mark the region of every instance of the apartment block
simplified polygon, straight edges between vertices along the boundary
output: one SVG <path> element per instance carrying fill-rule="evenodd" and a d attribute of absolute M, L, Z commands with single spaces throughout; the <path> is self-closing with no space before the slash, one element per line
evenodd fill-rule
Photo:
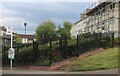
<path fill-rule="evenodd" d="M 2 26 L 0 26 L 0 38 L 2 42 L 2 45 L 10 44 L 11 40 L 11 33 L 10 27 Z M 15 33 L 12 32 L 13 34 L 13 39 L 15 39 Z"/>
<path fill-rule="evenodd" d="M 120 1 L 118 2 L 99 2 L 96 6 L 85 10 L 84 13 L 81 14 L 81 19 L 75 23 L 74 24 L 70 32 L 71 34 L 72 39 L 74 36 L 75 38 L 77 34 L 81 34 L 90 32 L 91 33 L 97 32 L 96 33 L 102 32 L 100 33 L 109 32 L 109 33 L 113 32 L 115 33 L 115 37 L 119 37 L 118 36 L 120 33 L 119 29 L 120 27 Z M 75 28 L 77 29 L 72 29 Z"/>

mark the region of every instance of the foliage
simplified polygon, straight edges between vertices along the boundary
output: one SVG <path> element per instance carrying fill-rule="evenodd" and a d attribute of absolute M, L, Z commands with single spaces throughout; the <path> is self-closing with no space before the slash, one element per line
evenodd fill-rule
<path fill-rule="evenodd" d="M 22 41 L 21 37 L 17 34 L 16 35 L 16 43 L 21 43 Z"/>
<path fill-rule="evenodd" d="M 18 64 L 25 64 L 23 65 L 27 64 L 31 64 L 33 60 L 33 56 L 32 51 L 33 51 L 31 46 L 26 48 L 25 47 L 19 50 L 18 56 L 17 54 L 15 58 L 15 63 Z"/>
<path fill-rule="evenodd" d="M 115 45 L 116 45 L 120 44 L 120 37 L 118 37 L 114 39 L 114 41 Z"/>
<path fill-rule="evenodd" d="M 49 57 L 43 56 L 44 55 L 40 56 L 38 60 L 35 64 L 35 65 L 40 66 L 48 66 L 50 63 Z"/>
<path fill-rule="evenodd" d="M 69 39 L 70 37 L 70 32 L 72 25 L 73 24 L 67 21 L 65 21 L 63 25 L 63 27 L 62 29 L 60 25 L 59 24 L 58 31 L 57 30 L 58 34 L 62 36 L 62 37 L 67 36 Z"/>
<path fill-rule="evenodd" d="M 56 35 L 56 28 L 55 24 L 51 21 L 47 21 L 42 23 L 36 28 L 36 36 L 39 41 L 44 41 L 45 43 L 48 42 L 49 37 L 52 36 L 54 39 Z"/>

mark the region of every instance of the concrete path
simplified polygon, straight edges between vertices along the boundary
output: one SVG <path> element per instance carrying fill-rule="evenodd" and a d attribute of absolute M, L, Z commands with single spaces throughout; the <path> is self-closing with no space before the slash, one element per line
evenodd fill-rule
<path fill-rule="evenodd" d="M 80 72 L 65 72 L 51 71 L 46 71 L 32 70 L 11 70 L 13 71 L 8 70 L 4 70 L 2 71 L 4 75 L 5 74 L 118 74 L 118 69 L 112 69 L 110 70 L 106 70 L 94 71 Z"/>

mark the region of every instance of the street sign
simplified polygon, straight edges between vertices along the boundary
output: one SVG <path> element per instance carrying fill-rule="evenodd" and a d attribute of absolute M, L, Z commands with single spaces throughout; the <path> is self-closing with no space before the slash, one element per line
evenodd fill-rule
<path fill-rule="evenodd" d="M 14 59 L 15 51 L 13 48 L 10 48 L 8 51 L 8 58 L 10 59 Z"/>

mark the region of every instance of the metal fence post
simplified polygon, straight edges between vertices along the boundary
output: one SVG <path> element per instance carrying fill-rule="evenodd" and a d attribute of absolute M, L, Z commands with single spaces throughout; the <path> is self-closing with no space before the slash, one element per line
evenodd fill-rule
<path fill-rule="evenodd" d="M 100 35 L 99 47 L 101 47 L 102 41 L 102 33 L 100 31 L 99 35 Z"/>
<path fill-rule="evenodd" d="M 3 63 L 4 66 L 6 63 L 5 56 L 6 58 L 6 48 L 4 44 L 2 49 L 3 53 L 3 56 L 5 57 L 1 57 L 5 59 L 2 59 Z"/>
<path fill-rule="evenodd" d="M 52 46 L 52 36 L 50 36 L 50 66 L 52 63 L 52 56 L 51 58 L 52 54 L 51 56 Z"/>
<path fill-rule="evenodd" d="M 88 41 L 87 39 L 88 35 L 87 37 L 88 34 L 86 32 L 85 36 L 86 42 L 86 50 L 87 52 L 88 48 L 87 42 L 88 44 L 87 40 Z"/>
<path fill-rule="evenodd" d="M 104 46 L 106 47 L 109 45 L 107 44 L 108 40 L 108 37 L 109 33 L 105 33 L 104 37 L 105 36 L 106 43 L 107 45 Z"/>
<path fill-rule="evenodd" d="M 17 42 L 17 56 L 19 52 L 19 44 Z"/>
<path fill-rule="evenodd" d="M 114 33 L 112 33 L 112 47 L 114 47 Z"/>
<path fill-rule="evenodd" d="M 36 43 L 36 53 L 35 51 L 36 55 L 35 58 L 36 56 L 36 60 L 40 59 L 39 58 L 39 54 L 38 47 L 38 42 L 34 42 Z"/>
<path fill-rule="evenodd" d="M 79 35 L 77 33 L 77 53 L 76 51 L 77 54 L 75 55 L 79 56 Z"/>
<path fill-rule="evenodd" d="M 66 60 L 68 56 L 67 49 L 67 36 L 65 36 L 65 58 Z"/>
<path fill-rule="evenodd" d="M 34 64 L 37 59 L 38 61 L 38 56 L 39 58 L 38 53 L 38 43 L 33 40 L 33 62 Z"/>
<path fill-rule="evenodd" d="M 98 40 L 99 42 L 98 37 L 98 33 L 94 33 L 95 37 L 94 36 L 95 40 L 94 38 L 96 47 L 97 49 L 99 47 L 99 43 Z"/>
<path fill-rule="evenodd" d="M 32 60 L 34 64 L 34 56 L 35 44 L 34 39 L 33 41 L 33 57 L 32 55 L 33 59 L 32 57 L 33 60 Z"/>
<path fill-rule="evenodd" d="M 62 56 L 63 58 L 62 46 L 62 39 L 60 35 L 59 38 L 59 50 L 61 54 L 62 52 Z"/>

